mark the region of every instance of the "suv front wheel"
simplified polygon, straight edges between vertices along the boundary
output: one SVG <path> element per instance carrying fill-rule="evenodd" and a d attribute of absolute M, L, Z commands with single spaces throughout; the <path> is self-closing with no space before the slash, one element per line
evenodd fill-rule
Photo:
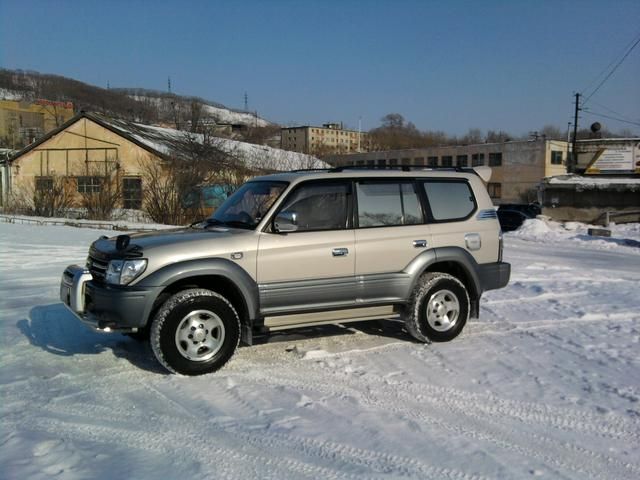
<path fill-rule="evenodd" d="M 430 272 L 423 275 L 419 280 L 412 294 L 405 316 L 405 324 L 408 331 L 413 337 L 422 342 L 434 341 L 439 342 L 452 340 L 461 332 L 469 316 L 469 296 L 465 285 L 452 275 L 438 272 Z"/>
<path fill-rule="evenodd" d="M 235 352 L 240 338 L 240 323 L 238 315 L 232 304 L 224 297 L 210 290 L 194 288 L 182 291 L 169 298 L 156 314 L 151 326 L 151 347 L 158 361 L 171 372 L 187 375 L 198 375 L 211 373 L 221 368 Z"/>

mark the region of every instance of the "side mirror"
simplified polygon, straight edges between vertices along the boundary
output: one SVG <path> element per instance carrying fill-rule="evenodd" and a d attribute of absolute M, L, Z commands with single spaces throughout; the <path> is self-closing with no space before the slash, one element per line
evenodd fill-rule
<path fill-rule="evenodd" d="M 298 217 L 296 212 L 286 211 L 280 211 L 277 215 L 273 223 L 273 228 L 275 232 L 280 233 L 284 233 L 293 232 L 298 230 L 298 226 L 297 221 L 298 221 Z"/>

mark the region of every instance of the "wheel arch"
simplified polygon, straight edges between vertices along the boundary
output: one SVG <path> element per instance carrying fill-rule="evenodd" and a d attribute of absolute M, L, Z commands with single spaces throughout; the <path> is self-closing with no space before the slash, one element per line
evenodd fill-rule
<path fill-rule="evenodd" d="M 445 247 L 428 250 L 419 256 L 404 270 L 412 276 L 412 281 L 409 293 L 413 291 L 419 278 L 425 273 L 430 272 L 440 272 L 449 274 L 459 279 L 468 291 L 471 304 L 470 316 L 477 319 L 479 312 L 479 301 L 482 294 L 482 288 L 478 271 L 478 265 L 472 255 L 464 249 L 457 247 Z"/>
<path fill-rule="evenodd" d="M 162 268 L 147 277 L 141 282 L 141 286 L 152 285 L 162 286 L 146 316 L 146 324 L 150 322 L 153 316 L 165 301 L 175 293 L 190 288 L 204 288 L 216 292 L 229 300 L 236 310 L 243 326 L 250 328 L 254 319 L 258 317 L 259 307 L 258 286 L 248 273 L 236 264 L 225 259 L 204 259 L 175 263 Z"/>

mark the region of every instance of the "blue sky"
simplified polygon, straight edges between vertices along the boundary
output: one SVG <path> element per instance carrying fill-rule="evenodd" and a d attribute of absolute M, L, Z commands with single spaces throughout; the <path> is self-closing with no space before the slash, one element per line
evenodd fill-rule
<path fill-rule="evenodd" d="M 0 0 L 0 66 L 66 75 L 98 86 L 141 87 L 165 90 L 170 75 L 174 92 L 205 97 L 241 109 L 245 90 L 249 97 L 249 107 L 268 119 L 285 124 L 317 124 L 337 120 L 355 128 L 361 116 L 364 130 L 378 126 L 383 115 L 396 111 L 421 128 L 460 134 L 471 128 L 500 129 L 519 135 L 551 123 L 564 129 L 572 117 L 572 93 L 585 90 L 611 62 L 621 57 L 626 46 L 640 35 L 640 1 L 592 1 L 377 1 L 373 0 L 277 1 L 63 1 Z M 590 101 L 592 110 L 640 123 L 640 44 Z M 598 119 L 613 131 L 628 128 L 640 134 L 640 127 L 584 114 L 580 122 L 585 126 Z"/>

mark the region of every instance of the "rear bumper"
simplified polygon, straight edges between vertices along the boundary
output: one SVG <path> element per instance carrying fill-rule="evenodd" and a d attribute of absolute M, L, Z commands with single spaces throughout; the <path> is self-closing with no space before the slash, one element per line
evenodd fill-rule
<path fill-rule="evenodd" d="M 482 291 L 497 289 L 505 287 L 508 283 L 510 278 L 510 264 L 503 262 L 495 262 L 497 263 L 484 264 L 478 265 L 478 272 L 479 280 L 481 285 Z"/>
<path fill-rule="evenodd" d="M 159 287 L 145 288 L 111 286 L 94 283 L 90 273 L 85 269 L 76 265 L 70 265 L 65 270 L 62 276 L 60 287 L 60 299 L 79 320 L 96 330 L 109 331 L 134 332 L 146 325 L 157 291 Z"/>

